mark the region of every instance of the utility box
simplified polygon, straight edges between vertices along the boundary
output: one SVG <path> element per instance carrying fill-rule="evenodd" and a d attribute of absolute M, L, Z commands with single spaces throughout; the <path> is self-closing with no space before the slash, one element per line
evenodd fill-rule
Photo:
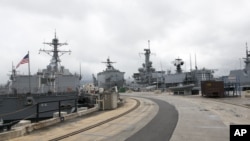
<path fill-rule="evenodd" d="M 103 92 L 105 93 L 100 94 L 100 99 L 99 101 L 100 109 L 106 110 L 110 110 L 114 109 L 118 107 L 118 93 L 116 92 L 108 93 L 110 92 Z"/>
<path fill-rule="evenodd" d="M 224 82 L 222 81 L 214 81 L 208 80 L 210 81 L 201 81 L 201 88 L 202 96 L 215 97 L 224 97 Z"/>

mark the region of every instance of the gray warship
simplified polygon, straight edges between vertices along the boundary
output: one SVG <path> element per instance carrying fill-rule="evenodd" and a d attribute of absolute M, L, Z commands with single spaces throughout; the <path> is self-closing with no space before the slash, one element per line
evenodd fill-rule
<path fill-rule="evenodd" d="M 244 69 L 235 70 L 231 70 L 228 77 L 226 77 L 224 81 L 229 82 L 236 82 L 240 83 L 242 90 L 250 90 L 250 51 L 248 49 L 247 42 L 246 45 L 246 57 L 242 59 L 244 59 L 245 66 Z"/>
<path fill-rule="evenodd" d="M 183 64 L 184 66 L 184 61 L 182 59 L 178 58 L 173 62 L 174 66 L 176 66 L 176 72 L 172 74 L 171 74 L 169 70 L 168 73 L 164 76 L 165 80 L 166 87 L 172 87 L 177 86 L 181 84 L 193 84 L 195 80 L 194 81 L 194 77 L 190 74 L 192 73 L 184 72 L 183 71 L 181 67 Z"/>
<path fill-rule="evenodd" d="M 190 72 L 183 72 L 181 66 L 184 65 L 184 61 L 182 59 L 178 58 L 172 63 L 176 66 L 176 72 L 172 74 L 171 74 L 169 70 L 168 72 L 165 76 L 164 74 L 165 82 L 165 84 L 167 88 L 171 88 L 176 89 L 179 87 L 180 89 L 185 87 L 189 87 L 192 89 L 192 93 L 195 94 L 199 93 L 201 81 L 209 80 L 213 80 L 214 78 L 213 76 L 214 70 L 210 69 L 202 68 L 203 69 L 198 69 L 197 65 L 195 63 L 195 68 L 193 71 L 191 68 Z"/>
<path fill-rule="evenodd" d="M 104 63 L 108 66 L 107 67 L 104 71 L 98 73 L 97 76 L 97 84 L 99 88 L 103 88 L 106 89 L 106 90 L 115 86 L 119 89 L 123 87 L 125 81 L 124 76 L 125 72 L 121 72 L 113 67 L 112 64 L 117 62 L 112 62 L 108 57 L 106 62 L 101 62 Z"/>
<path fill-rule="evenodd" d="M 12 68 L 12 72 L 10 76 L 9 82 L 0 90 L 0 118 L 4 121 L 10 121 L 26 119 L 33 119 L 36 117 L 37 105 L 38 103 L 42 103 L 39 106 L 39 112 L 52 110 L 50 111 L 52 112 L 40 113 L 39 118 L 48 118 L 53 116 L 53 109 L 58 108 L 58 102 L 51 102 L 54 101 L 61 101 L 61 107 L 67 108 L 64 110 L 69 113 L 76 105 L 77 99 L 79 95 L 79 86 L 81 76 L 76 74 L 72 74 L 69 70 L 64 68 L 61 64 L 59 56 L 66 53 L 70 53 L 72 51 L 65 51 L 59 50 L 59 46 L 60 47 L 68 43 L 59 43 L 55 32 L 55 36 L 50 43 L 45 42 L 43 43 L 52 47 L 51 50 L 40 49 L 38 53 L 43 52 L 53 56 L 47 68 L 39 71 L 33 75 L 25 75 L 17 74 L 15 67 Z"/>
<path fill-rule="evenodd" d="M 176 72 L 174 73 L 170 73 L 172 72 L 168 70 L 166 74 L 165 71 L 157 71 L 152 67 L 152 63 L 150 60 L 151 51 L 150 48 L 150 41 L 148 41 L 148 48 L 144 49 L 145 63 L 142 64 L 142 68 L 137 69 L 139 72 L 133 74 L 134 81 L 131 83 L 129 87 L 137 91 L 141 89 L 151 90 L 156 89 L 167 89 L 171 87 L 171 88 L 175 89 L 184 88 L 189 88 L 189 86 L 192 90 L 192 93 L 198 93 L 200 89 L 201 80 L 202 81 L 209 80 L 213 80 L 214 78 L 213 76 L 214 70 L 210 69 L 202 68 L 203 69 L 198 69 L 197 65 L 195 60 L 195 68 L 193 71 L 191 68 L 190 72 L 183 72 L 181 66 L 184 65 L 184 61 L 182 59 L 178 58 L 173 61 L 174 66 L 176 67 Z M 178 87 L 181 86 L 183 87 Z"/>
<path fill-rule="evenodd" d="M 156 71 L 155 68 L 152 67 L 152 61 L 150 61 L 151 50 L 150 49 L 150 41 L 148 41 L 148 48 L 143 50 L 146 52 L 144 54 L 145 58 L 145 62 L 143 63 L 141 68 L 138 69 L 139 72 L 133 74 L 134 81 L 134 85 L 136 85 L 132 87 L 142 88 L 143 87 L 148 87 L 154 86 L 159 88 L 160 87 L 164 87 L 164 77 L 165 71 Z"/>

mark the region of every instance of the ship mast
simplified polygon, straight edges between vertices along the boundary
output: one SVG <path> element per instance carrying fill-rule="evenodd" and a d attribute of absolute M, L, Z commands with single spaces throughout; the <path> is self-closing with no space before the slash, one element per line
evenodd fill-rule
<path fill-rule="evenodd" d="M 113 63 L 117 63 L 115 62 L 111 62 L 108 56 L 107 61 L 108 62 L 101 62 L 107 64 L 107 70 L 114 70 L 113 66 L 112 65 Z"/>
<path fill-rule="evenodd" d="M 59 66 L 61 61 L 59 57 L 66 53 L 71 53 L 71 51 L 70 50 L 66 51 L 59 50 L 58 48 L 64 45 L 69 45 L 66 43 L 59 43 L 59 41 L 56 36 L 56 32 L 55 31 L 55 36 L 53 40 L 52 38 L 52 42 L 45 42 L 42 44 L 46 44 L 52 46 L 53 49 L 49 50 L 41 49 L 40 48 L 39 53 L 42 52 L 44 52 L 51 56 L 52 56 L 52 58 L 50 64 L 56 73 L 57 71 L 58 73 L 59 68 L 58 70 L 58 66 Z M 49 54 L 51 53 L 54 55 Z"/>
<path fill-rule="evenodd" d="M 245 68 L 246 70 L 250 70 L 250 51 L 248 51 L 248 47 L 246 42 L 246 58 L 243 58 L 245 63 Z"/>
<path fill-rule="evenodd" d="M 145 67 L 145 69 L 146 75 L 145 73 L 146 77 L 146 81 L 149 83 L 147 84 L 151 84 L 151 80 L 152 74 L 151 73 L 152 69 L 151 71 L 152 66 L 152 62 L 150 60 L 151 51 L 150 48 L 150 40 L 148 40 L 148 49 L 144 49 L 145 53 L 144 52 L 145 58 L 145 65 L 144 63 Z"/>
<path fill-rule="evenodd" d="M 144 49 L 145 53 L 144 52 L 145 58 L 145 68 L 147 73 L 151 71 L 149 69 L 151 68 L 150 59 L 150 53 L 151 55 L 150 46 L 150 40 L 148 40 L 148 49 Z"/>

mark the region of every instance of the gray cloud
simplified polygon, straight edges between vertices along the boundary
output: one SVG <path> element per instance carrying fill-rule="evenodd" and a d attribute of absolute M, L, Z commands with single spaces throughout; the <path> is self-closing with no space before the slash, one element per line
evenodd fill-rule
<path fill-rule="evenodd" d="M 147 40 L 151 40 L 151 51 L 156 54 L 151 57 L 154 67 L 158 70 L 175 69 L 171 62 L 178 57 L 182 58 L 186 63 L 186 70 L 189 70 L 189 57 L 191 53 L 194 66 L 194 54 L 197 55 L 198 66 L 214 69 L 218 69 L 215 75 L 227 75 L 231 69 L 236 69 L 240 68 L 239 59 L 245 56 L 245 42 L 249 42 L 250 38 L 250 31 L 249 27 L 250 21 L 250 2 L 246 0 L 235 1 L 233 0 L 191 0 L 187 1 L 183 0 L 172 1 L 168 0 L 129 0 L 125 1 L 119 0 L 94 0 L 90 1 L 86 0 L 55 0 L 51 1 L 47 0 L 11 0 L 0 0 L 0 15 L 1 19 L 0 28 L 0 36 L 1 60 L 1 64 L 0 83 L 6 82 L 8 78 L 6 74 L 11 70 L 11 63 L 17 64 L 27 52 L 29 50 L 31 54 L 31 60 L 32 74 L 41 68 L 45 68 L 51 58 L 43 54 L 38 55 L 38 50 L 41 48 L 49 49 L 49 46 L 45 46 L 41 43 L 45 41 L 49 42 L 54 36 L 54 30 L 56 29 L 58 38 L 62 42 L 68 41 L 69 45 L 61 49 L 72 50 L 71 56 L 66 55 L 61 58 L 62 64 L 73 72 L 79 72 L 79 64 L 82 63 L 82 71 L 86 77 L 91 78 L 91 73 L 95 74 L 105 69 L 105 65 L 101 63 L 109 57 L 118 63 L 113 65 L 118 69 L 126 72 L 126 77 L 131 76 L 141 65 L 144 58 L 138 54 L 148 47 Z M 27 73 L 27 65 L 22 65 L 19 69 L 19 73 Z"/>

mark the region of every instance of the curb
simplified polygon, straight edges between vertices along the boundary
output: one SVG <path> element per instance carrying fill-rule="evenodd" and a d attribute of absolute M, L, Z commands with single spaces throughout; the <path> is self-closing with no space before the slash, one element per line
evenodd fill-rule
<path fill-rule="evenodd" d="M 33 131 L 36 130 L 49 126 L 62 122 L 66 120 L 75 119 L 73 118 L 79 117 L 98 111 L 98 105 L 94 105 L 96 106 L 87 110 L 81 111 L 79 111 L 76 113 L 69 114 L 61 117 L 52 118 L 47 120 L 40 121 L 36 123 L 32 123 L 24 126 L 18 127 L 7 132 L 0 133 L 0 141 L 8 140 L 11 139 L 15 138 L 20 137 Z"/>

